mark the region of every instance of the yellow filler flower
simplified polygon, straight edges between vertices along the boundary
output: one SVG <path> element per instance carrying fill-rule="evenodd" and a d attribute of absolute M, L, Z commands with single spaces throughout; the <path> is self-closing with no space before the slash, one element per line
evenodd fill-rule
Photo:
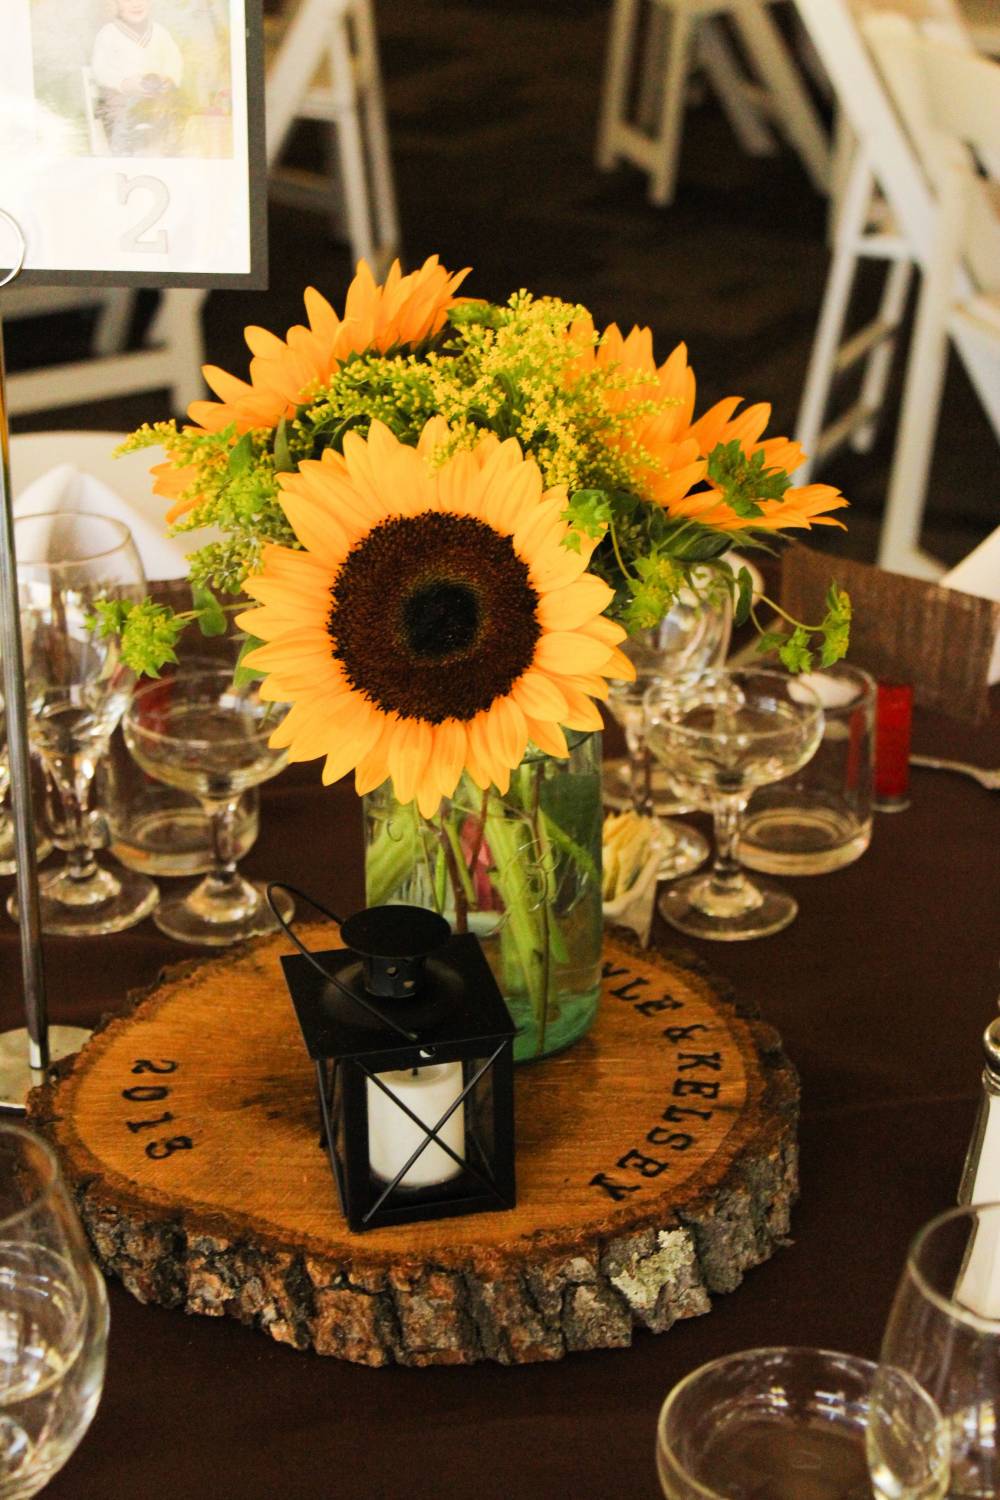
<path fill-rule="evenodd" d="M 240 615 L 237 624 L 266 643 L 247 654 L 247 664 L 267 674 L 261 692 L 272 701 L 292 704 L 270 743 L 289 747 L 291 761 L 326 757 L 322 780 L 330 784 L 353 769 L 359 795 L 391 778 L 397 798 L 431 817 L 465 770 L 484 791 L 492 782 L 504 793 L 530 742 L 556 757 L 568 754 L 563 728 L 590 730 L 602 724 L 593 698 L 607 696 L 606 678 L 633 678 L 635 668 L 617 648 L 626 631 L 601 615 L 614 596 L 606 583 L 585 571 L 596 541 L 572 532 L 561 516 L 567 502 L 563 486 L 545 491 L 539 469 L 513 438 L 503 442 L 491 434 L 432 469 L 429 457 L 449 433 L 442 417 L 428 422 L 417 449 L 400 443 L 385 425 L 375 420 L 366 439 L 348 432 L 342 457 L 330 450 L 280 478 L 283 510 L 304 550 L 272 546 L 264 551 L 262 573 L 247 580 L 246 591 L 262 606 Z M 580 550 L 563 545 L 572 534 Z"/>
<path fill-rule="evenodd" d="M 403 276 L 398 260 L 393 262 L 384 285 L 377 285 L 368 264 L 362 259 L 347 294 L 343 319 L 312 286 L 304 294 L 309 326 L 297 325 L 288 330 L 285 340 L 262 328 L 249 325 L 244 333 L 252 355 L 249 383 L 211 364 L 203 367 L 203 376 L 220 401 L 196 401 L 188 408 L 191 420 L 207 431 L 217 432 L 234 422 L 238 435 L 255 428 L 275 427 L 282 418 L 293 416 L 297 407 L 352 354 L 373 350 L 382 353 L 403 345 L 414 346 L 440 333 L 455 298 L 454 293 L 469 272 L 448 273 L 436 255 L 429 257 L 417 271 Z"/>

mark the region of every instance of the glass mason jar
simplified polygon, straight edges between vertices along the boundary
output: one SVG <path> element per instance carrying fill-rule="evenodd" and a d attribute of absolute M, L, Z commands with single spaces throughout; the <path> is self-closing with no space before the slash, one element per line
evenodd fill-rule
<path fill-rule="evenodd" d="M 595 1018 L 600 990 L 602 931 L 601 872 L 601 734 L 568 735 L 569 757 L 561 760 L 534 750 L 512 773 L 508 793 L 501 795 L 495 786 L 484 793 L 466 774 L 432 819 L 423 819 L 414 803 L 400 805 L 388 781 L 364 798 L 366 890 L 367 904 L 403 903 L 427 907 L 445 916 L 456 932 L 470 931 L 478 935 L 517 1028 L 514 1050 L 516 1062 L 543 1057 L 565 1048 L 585 1034 Z"/>

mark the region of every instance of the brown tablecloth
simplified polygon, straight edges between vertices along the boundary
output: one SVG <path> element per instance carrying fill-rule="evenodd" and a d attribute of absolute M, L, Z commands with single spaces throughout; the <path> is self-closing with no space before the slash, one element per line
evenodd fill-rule
<path fill-rule="evenodd" d="M 910 810 L 877 817 L 872 847 L 861 861 L 837 874 L 795 882 L 802 909 L 795 925 L 773 938 L 738 945 L 690 944 L 777 1025 L 803 1078 L 801 1199 L 793 1218 L 793 1242 L 705 1315 L 657 1337 L 639 1332 L 631 1349 L 571 1356 L 552 1366 L 369 1370 L 294 1351 L 238 1324 L 140 1305 L 112 1283 L 110 1355 L 105 1393 L 92 1430 L 48 1491 L 53 1500 L 268 1500 L 303 1497 L 509 1500 L 513 1496 L 625 1497 L 655 1500 L 654 1433 L 657 1409 L 674 1381 L 705 1360 L 741 1347 L 796 1342 L 875 1354 L 908 1239 L 923 1221 L 953 1202 L 974 1115 L 980 1072 L 980 1033 L 995 1013 L 1000 949 L 1000 797 L 954 775 L 914 770 Z M 312 767 L 289 773 L 265 789 L 261 839 L 244 866 L 248 872 L 298 883 L 343 911 L 361 905 L 359 806 L 347 783 L 324 792 Z M 148 922 L 120 937 L 47 943 L 52 1020 L 92 1022 L 182 953 Z M 1000 765 L 1000 711 L 975 731 L 940 718 L 918 717 L 914 747 Z M 1 1024 L 20 1024 L 16 931 L 4 916 L 0 936 Z"/>

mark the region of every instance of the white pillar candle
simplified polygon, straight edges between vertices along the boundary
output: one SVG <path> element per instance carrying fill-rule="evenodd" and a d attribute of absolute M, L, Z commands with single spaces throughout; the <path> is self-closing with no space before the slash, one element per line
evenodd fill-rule
<path fill-rule="evenodd" d="M 391 1181 L 426 1137 L 426 1132 L 416 1124 L 370 1079 L 367 1084 L 369 1155 L 372 1172 L 383 1181 Z M 462 1063 L 457 1061 L 419 1068 L 378 1074 L 379 1080 L 429 1128 L 433 1127 L 461 1094 L 464 1086 Z M 463 1169 L 432 1139 L 401 1180 L 401 1186 L 411 1188 L 439 1185 L 453 1179 Z M 461 1157 L 465 1148 L 464 1103 L 455 1110 L 439 1133 L 441 1139 Z"/>

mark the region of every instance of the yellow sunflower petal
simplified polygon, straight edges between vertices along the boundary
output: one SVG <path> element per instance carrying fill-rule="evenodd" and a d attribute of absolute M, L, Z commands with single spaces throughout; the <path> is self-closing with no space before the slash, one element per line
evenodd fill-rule
<path fill-rule="evenodd" d="M 563 588 L 546 592 L 539 601 L 538 618 L 543 628 L 550 630 L 573 630 L 607 608 L 614 598 L 614 591 L 602 580 L 590 574 L 585 574 Z"/>
<path fill-rule="evenodd" d="M 375 743 L 381 731 L 383 716 L 359 699 L 360 706 L 356 721 L 351 727 L 351 733 L 345 735 L 341 744 L 327 754 L 322 773 L 323 784 L 328 785 L 338 780 L 350 771 Z"/>
<path fill-rule="evenodd" d="M 566 728 L 581 730 L 599 730 L 603 728 L 603 720 L 599 711 L 591 698 L 571 686 L 567 686 L 566 691 L 568 711 L 562 722 Z"/>
<path fill-rule="evenodd" d="M 535 719 L 547 720 L 558 723 L 566 712 L 567 703 L 556 682 L 541 671 L 528 669 L 511 688 L 511 696 L 525 715 Z"/>
<path fill-rule="evenodd" d="M 603 644 L 579 633 L 559 632 L 548 632 L 541 637 L 536 647 L 535 664 L 545 671 L 570 674 L 601 670 L 608 658 L 609 648 Z"/>
<path fill-rule="evenodd" d="M 539 720 L 528 718 L 527 725 L 530 738 L 544 753 L 561 758 L 568 757 L 569 751 L 564 734 L 558 723 L 552 723 L 543 719 Z"/>

